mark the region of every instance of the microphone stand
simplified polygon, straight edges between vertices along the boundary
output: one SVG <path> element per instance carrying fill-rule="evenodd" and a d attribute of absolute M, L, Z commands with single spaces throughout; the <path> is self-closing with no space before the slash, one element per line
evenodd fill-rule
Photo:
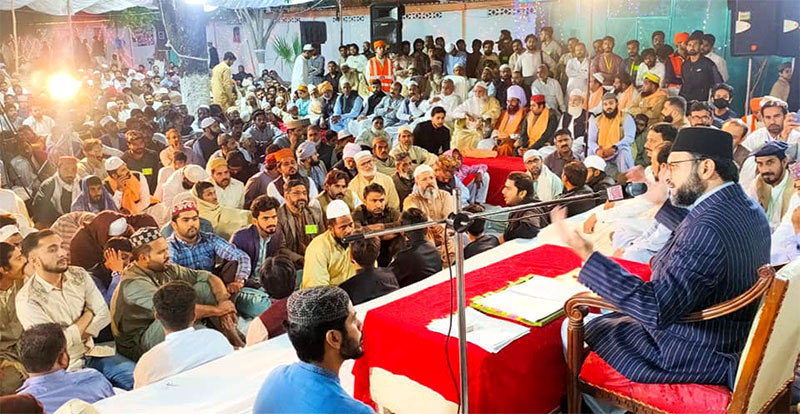
<path fill-rule="evenodd" d="M 478 213 L 466 213 L 461 210 L 461 191 L 457 186 L 453 191 L 453 213 L 448 218 L 401 226 L 381 230 L 349 235 L 343 238 L 346 243 L 358 240 L 402 233 L 410 231 L 426 229 L 435 226 L 444 225 L 451 228 L 456 232 L 455 243 L 455 259 L 457 290 L 457 307 L 460 379 L 460 400 L 463 414 L 469 413 L 468 396 L 467 351 L 467 334 L 465 310 L 467 306 L 465 287 L 463 240 L 461 233 L 465 232 L 472 220 L 502 214 L 527 211 L 538 208 L 558 205 L 587 200 L 595 200 L 605 196 L 605 191 L 568 197 L 560 199 L 535 203 L 524 204 Z"/>

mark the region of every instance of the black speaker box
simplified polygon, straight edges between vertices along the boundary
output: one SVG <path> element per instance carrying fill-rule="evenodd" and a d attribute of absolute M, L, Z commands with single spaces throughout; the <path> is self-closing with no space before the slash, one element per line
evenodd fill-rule
<path fill-rule="evenodd" d="M 312 44 L 322 44 L 327 42 L 327 36 L 326 23 L 314 21 L 300 22 L 301 45 Z"/>
<path fill-rule="evenodd" d="M 404 12 L 404 6 L 401 4 L 373 4 L 370 8 L 370 31 L 371 41 L 383 40 L 390 46 L 389 50 L 395 52 L 399 51 L 402 40 L 402 19 Z"/>

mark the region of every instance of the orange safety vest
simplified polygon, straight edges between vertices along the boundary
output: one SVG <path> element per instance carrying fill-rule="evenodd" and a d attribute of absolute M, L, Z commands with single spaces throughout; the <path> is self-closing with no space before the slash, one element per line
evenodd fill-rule
<path fill-rule="evenodd" d="M 382 86 L 382 90 L 385 92 L 390 92 L 392 83 L 394 80 L 394 65 L 392 60 L 387 57 L 384 58 L 382 63 L 376 56 L 369 59 L 368 66 L 367 81 L 371 91 L 372 89 L 372 81 L 375 79 L 380 79 Z"/>
<path fill-rule="evenodd" d="M 676 52 L 669 55 L 669 63 L 672 65 L 674 74 L 677 78 L 682 79 L 682 64 L 685 60 Z M 679 84 L 670 83 L 667 87 L 678 86 Z"/>

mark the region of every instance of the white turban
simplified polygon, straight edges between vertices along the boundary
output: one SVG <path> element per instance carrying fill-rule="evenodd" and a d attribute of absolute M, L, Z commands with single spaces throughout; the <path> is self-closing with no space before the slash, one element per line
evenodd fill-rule
<path fill-rule="evenodd" d="M 578 96 L 583 97 L 585 96 L 585 92 L 579 89 L 574 89 L 570 92 L 569 96 L 571 97 L 574 96 Z"/>
<path fill-rule="evenodd" d="M 299 160 L 304 160 L 312 157 L 316 151 L 316 144 L 310 141 L 305 141 L 299 145 L 296 150 L 296 155 Z"/>
<path fill-rule="evenodd" d="M 201 181 L 207 180 L 210 176 L 207 171 L 198 165 L 194 164 L 189 164 L 183 168 L 183 177 L 190 181 L 194 183 Z"/>
<path fill-rule="evenodd" d="M 371 152 L 366 150 L 362 150 L 355 154 L 353 157 L 356 162 L 358 162 L 363 159 L 368 158 L 372 158 L 372 156 Z"/>
<path fill-rule="evenodd" d="M 0 242 L 5 242 L 7 239 L 15 234 L 21 234 L 20 230 L 19 229 L 16 225 L 9 224 L 0 228 Z"/>
<path fill-rule="evenodd" d="M 506 92 L 507 96 L 507 101 L 509 101 L 513 98 L 519 99 L 520 103 L 520 107 L 523 108 L 527 105 L 527 101 L 525 91 L 521 86 L 517 85 L 513 85 L 508 88 Z"/>
<path fill-rule="evenodd" d="M 604 171 L 606 166 L 606 162 L 600 157 L 595 155 L 591 155 L 585 159 L 584 164 L 587 168 L 593 168 L 600 171 Z"/>
<path fill-rule="evenodd" d="M 361 151 L 361 149 L 360 145 L 353 143 L 349 143 L 344 147 L 343 152 L 343 159 L 352 158 L 354 158 L 357 153 Z"/>

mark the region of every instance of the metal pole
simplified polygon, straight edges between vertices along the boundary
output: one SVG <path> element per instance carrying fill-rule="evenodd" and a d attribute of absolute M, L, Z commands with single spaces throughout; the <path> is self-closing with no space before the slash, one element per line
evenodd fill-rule
<path fill-rule="evenodd" d="M 344 45 L 343 32 L 343 20 L 344 18 L 343 13 L 342 0 L 337 0 L 338 6 L 339 20 L 340 42 L 340 46 Z"/>
<path fill-rule="evenodd" d="M 752 57 L 749 57 L 748 60 L 747 86 L 746 91 L 745 104 L 744 102 L 745 110 L 745 116 L 750 115 L 750 104 L 751 88 L 752 66 Z"/>
<path fill-rule="evenodd" d="M 584 107 L 587 108 L 585 124 L 588 131 L 590 116 L 589 108 L 591 94 L 592 70 L 592 59 L 594 59 L 593 34 L 593 6 L 594 0 L 589 0 L 589 33 L 588 40 L 585 47 L 588 61 L 588 73 L 586 94 Z M 584 150 L 585 152 L 584 156 L 588 156 L 588 145 L 586 145 Z"/>
<path fill-rule="evenodd" d="M 17 27 L 14 0 L 11 0 L 10 4 L 11 6 L 12 28 L 13 33 L 14 53 L 15 60 L 14 71 L 19 71 L 19 47 L 18 42 Z"/>
<path fill-rule="evenodd" d="M 455 233 L 455 261 L 457 280 L 458 333 L 459 337 L 460 387 L 462 413 L 469 414 L 468 393 L 467 342 L 466 306 L 465 281 L 463 250 L 463 233 Z M 457 214 L 461 213 L 461 191 L 457 186 L 453 191 L 454 211 Z"/>

